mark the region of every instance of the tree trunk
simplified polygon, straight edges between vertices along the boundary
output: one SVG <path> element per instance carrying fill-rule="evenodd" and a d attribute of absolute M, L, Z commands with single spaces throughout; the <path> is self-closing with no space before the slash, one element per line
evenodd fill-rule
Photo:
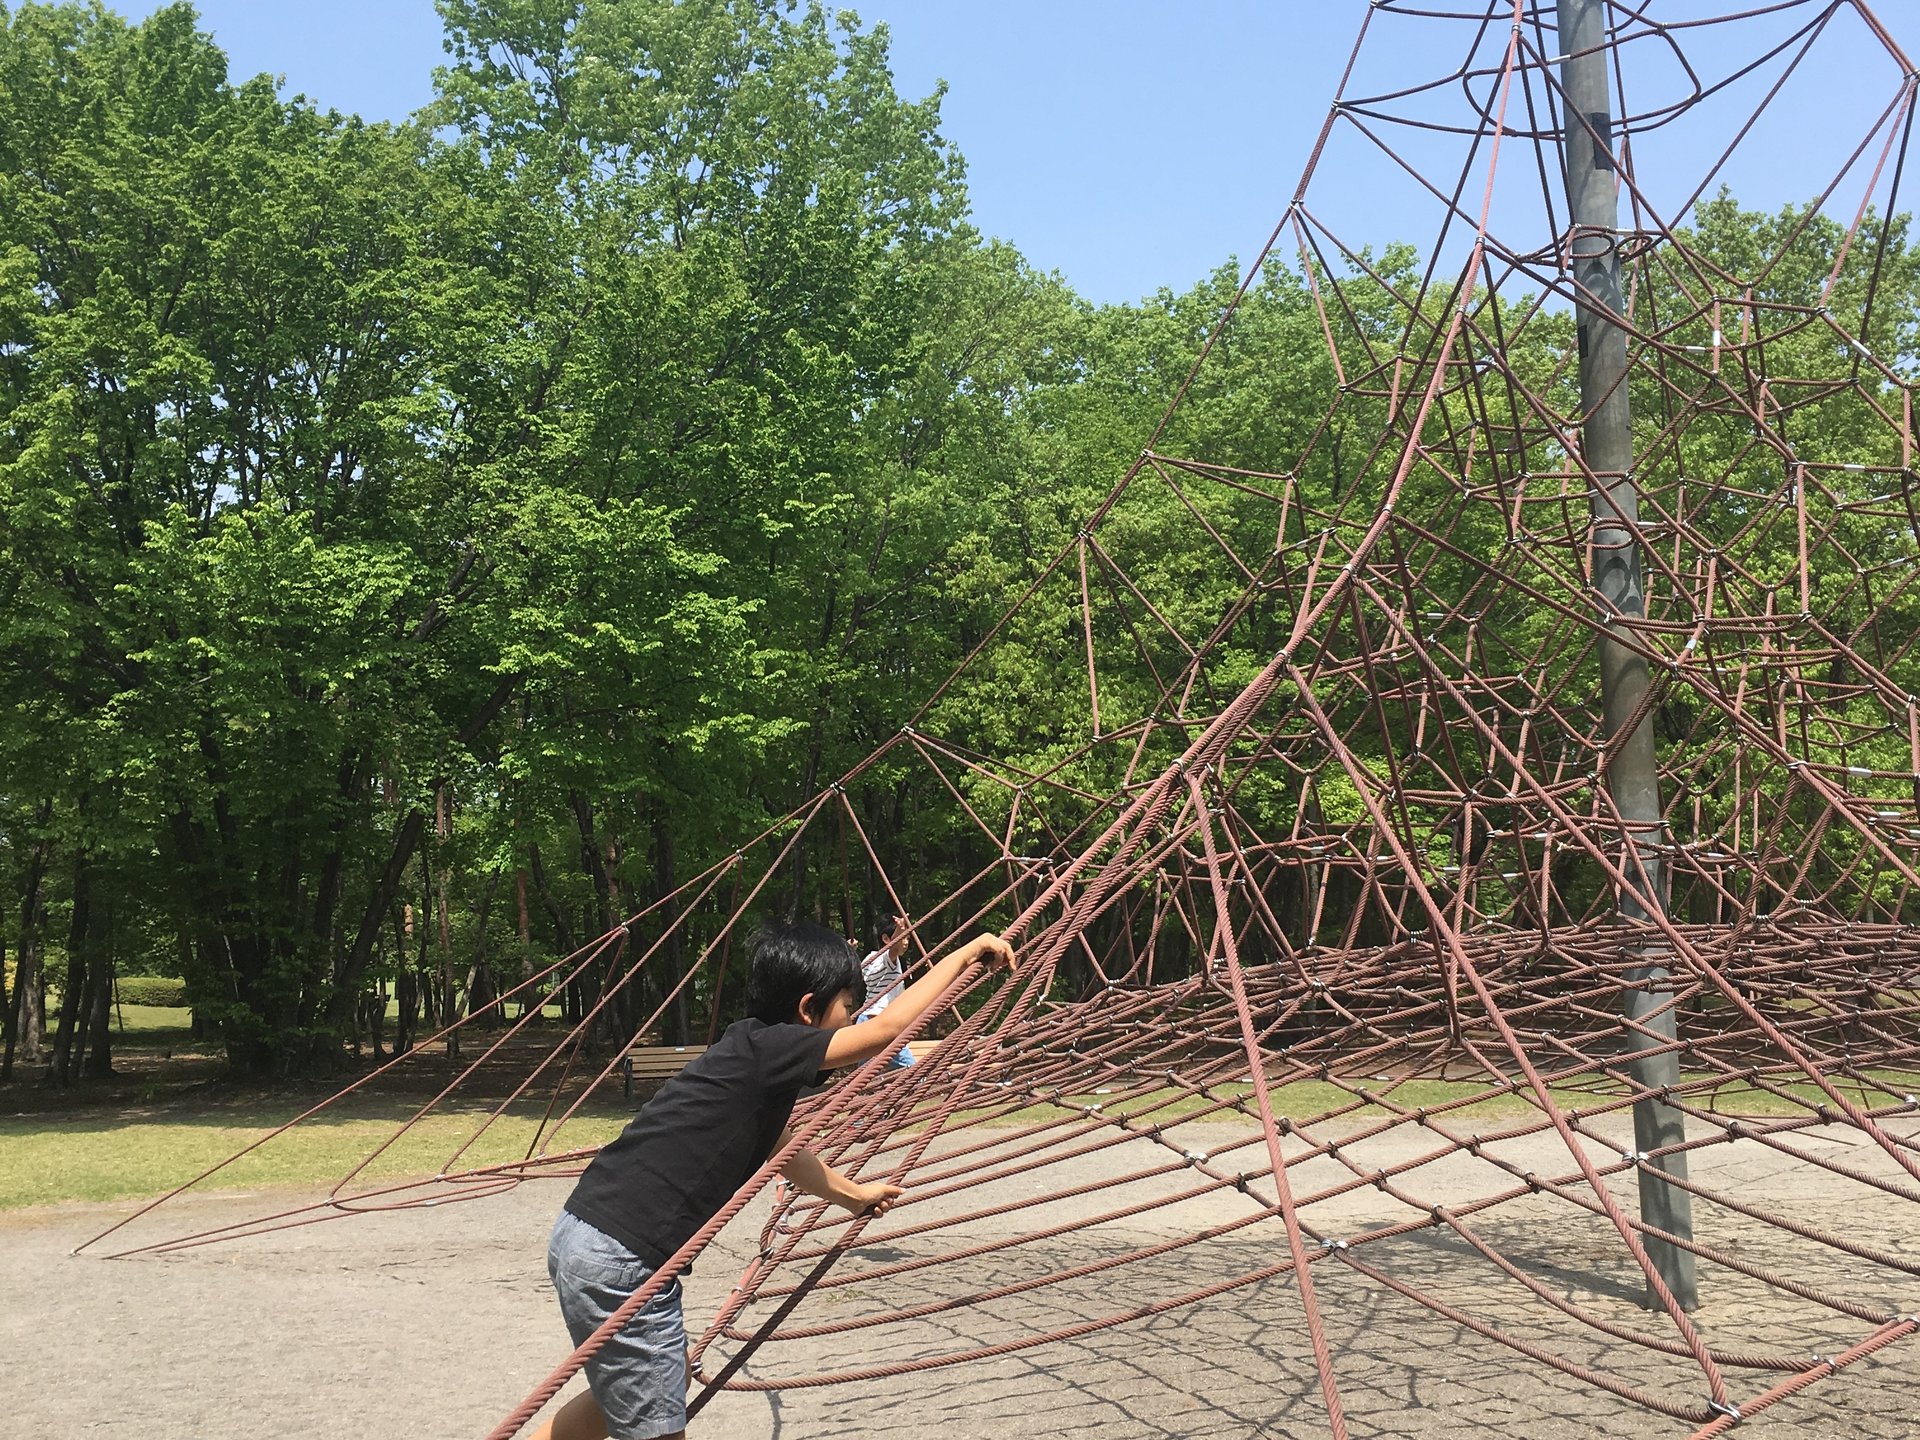
<path fill-rule="evenodd" d="M 385 982 L 378 982 L 372 995 L 369 1027 L 373 1060 L 377 1064 L 383 1059 L 382 1042 L 388 997 Z"/>
<path fill-rule="evenodd" d="M 16 1053 L 22 1054 L 29 1063 L 39 1062 L 44 1018 L 44 977 L 41 964 L 41 928 L 44 921 L 43 881 L 50 862 L 51 841 L 43 838 L 32 845 L 23 877 L 15 973 L 11 995 L 0 1009 L 0 1022 L 4 1022 L 4 1044 L 0 1056 L 0 1082 L 12 1079 Z M 51 817 L 51 801 L 40 804 L 34 816 L 37 824 L 45 824 Z M 0 947 L 0 970 L 4 970 L 4 949 Z"/>
<path fill-rule="evenodd" d="M 80 850 L 75 855 L 67 974 L 61 998 L 60 1014 L 47 1081 L 62 1086 L 71 1083 L 75 1073 L 71 1065 L 80 1018 L 80 1009 L 86 977 L 86 959 L 91 921 L 91 868 L 85 850 Z"/>
<path fill-rule="evenodd" d="M 453 1027 L 459 1011 L 454 990 L 452 950 L 449 908 L 449 866 L 445 863 L 447 843 L 451 833 L 451 793 L 443 784 L 435 793 L 435 839 L 431 891 L 435 912 L 437 945 L 440 953 L 438 1011 L 443 1027 L 447 1028 L 446 1048 L 449 1058 L 459 1058 L 461 1036 Z"/>
<path fill-rule="evenodd" d="M 1322 860 L 1300 867 L 1301 892 L 1300 896 L 1301 914 L 1300 942 L 1304 948 L 1317 944 L 1320 919 L 1323 913 L 1323 899 L 1330 873 L 1330 865 Z M 1326 821 L 1317 786 L 1310 786 L 1306 789 L 1303 807 L 1303 831 L 1314 836 L 1326 853 L 1333 849 L 1332 842 L 1325 838 L 1327 831 Z"/>
<path fill-rule="evenodd" d="M 566 919 L 564 910 L 552 893 L 538 846 L 530 844 L 528 848 L 529 863 L 536 891 L 554 926 L 557 946 L 562 955 L 570 955 L 578 949 L 572 927 Z"/>
<path fill-rule="evenodd" d="M 396 1006 L 396 1029 L 393 1050 L 397 1055 L 411 1047 L 414 1025 L 416 1000 L 408 960 L 406 940 L 411 933 L 411 908 L 395 905 L 390 914 L 394 936 L 394 961 L 393 965 Z"/>
<path fill-rule="evenodd" d="M 91 1025 L 94 1012 L 98 977 L 98 970 L 89 957 L 81 962 L 84 980 L 80 990 L 80 1000 L 76 1009 L 74 1035 L 65 1068 L 68 1081 L 76 1080 L 83 1074 L 92 1032 Z"/>
<path fill-rule="evenodd" d="M 502 872 L 497 869 L 490 874 L 482 893 L 477 912 L 474 956 L 466 977 L 464 1013 L 469 1016 L 477 1015 L 495 1004 L 496 990 L 488 961 L 488 928 L 491 906 Z M 491 1026 L 500 1018 L 497 1013 L 486 1022 Z"/>
<path fill-rule="evenodd" d="M 398 1013 L 394 1051 L 398 1054 L 411 1049 L 416 1035 L 419 1016 L 419 998 L 417 981 L 411 967 L 406 964 L 403 955 L 396 979 L 396 992 Z"/>
<path fill-rule="evenodd" d="M 416 951 L 412 961 L 420 994 L 421 1021 L 429 1034 L 439 1027 L 437 989 L 429 959 L 431 940 L 432 891 L 427 867 L 423 862 L 420 888 L 421 902 L 415 929 Z"/>
<path fill-rule="evenodd" d="M 92 1078 L 107 1078 L 113 1074 L 111 1059 L 112 1016 L 115 966 L 108 936 L 103 934 L 102 940 L 109 942 L 102 945 L 91 961 L 92 1008 L 89 1042 L 85 1058 L 84 1074 Z M 110 907 L 103 907 L 107 923 L 102 929 L 110 929 L 112 914 Z"/>
<path fill-rule="evenodd" d="M 345 1011 L 352 1004 L 389 908 L 399 895 L 407 866 L 417 849 L 427 818 L 425 811 L 412 806 L 399 823 L 386 861 L 364 909 L 353 942 L 338 975 L 328 1018 L 331 1029 L 344 1032 Z M 519 675 L 504 676 L 497 687 L 456 737 L 457 745 L 470 745 L 500 713 L 518 687 Z M 444 779 L 436 779 L 433 789 L 444 787 Z"/>
<path fill-rule="evenodd" d="M 363 757 L 357 752 L 350 752 L 340 766 L 337 783 L 341 803 L 339 812 L 329 826 L 330 844 L 324 858 L 314 906 L 313 933 L 316 943 L 322 947 L 329 946 L 333 935 L 336 911 L 343 887 L 344 867 L 343 841 L 349 822 L 346 806 L 367 782 Z"/>
<path fill-rule="evenodd" d="M 12 1079 L 16 1053 L 29 1064 L 40 1062 L 44 1029 L 45 977 L 42 963 L 40 927 L 42 917 L 37 909 L 30 912 L 23 906 L 23 913 L 33 913 L 32 928 L 23 930 L 3 1055 L 0 1059 L 0 1081 Z"/>
<path fill-rule="evenodd" d="M 526 869 L 517 866 L 514 872 L 517 928 L 520 957 L 519 979 L 523 982 L 530 979 L 534 972 L 532 956 Z M 522 1014 L 531 1005 L 537 1005 L 539 997 L 522 992 Z"/>
<path fill-rule="evenodd" d="M 6 947 L 3 934 L 0 934 L 0 1080 L 10 1079 L 17 1027 L 19 1022 L 18 1007 L 15 1002 L 17 996 L 24 991 L 26 979 L 23 965 L 16 965 L 16 978 L 11 989 L 7 984 L 5 970 Z"/>
<path fill-rule="evenodd" d="M 400 892 L 408 865 L 416 849 L 426 821 L 425 811 L 415 808 L 407 813 L 397 830 L 387 859 L 374 885 L 354 939 L 338 975 L 328 1018 L 335 1028 L 343 1028 L 344 1011 L 358 991 L 377 936 Z M 400 967 L 405 968 L 404 948 L 400 953 Z"/>
<path fill-rule="evenodd" d="M 642 1022 L 657 1007 L 652 997 L 658 988 L 659 969 L 656 962 L 625 976 L 618 986 L 613 1011 L 610 1015 L 612 1038 L 618 1043 L 629 1043 L 635 1038 Z M 617 833 L 609 829 L 604 846 L 607 867 L 621 916 L 631 919 L 642 908 L 627 868 L 624 846 Z M 631 967 L 644 948 L 637 934 L 630 934 L 627 951 L 620 963 Z"/>
<path fill-rule="evenodd" d="M 568 792 L 568 803 L 575 818 L 581 841 L 581 854 L 583 869 L 592 882 L 597 904 L 598 934 L 603 935 L 614 929 L 610 874 L 597 841 L 591 804 L 578 792 Z"/>
<path fill-rule="evenodd" d="M 669 1014 L 669 1043 L 685 1045 L 690 1032 L 686 988 L 680 985 L 683 975 L 683 936 L 677 923 L 679 913 L 677 903 L 667 899 L 661 908 L 661 924 L 665 927 L 666 939 L 656 959 L 671 986 L 679 987 Z M 661 898 L 671 895 L 676 887 L 676 857 L 671 828 L 662 810 L 656 809 L 654 819 L 654 836 L 656 884 Z"/>

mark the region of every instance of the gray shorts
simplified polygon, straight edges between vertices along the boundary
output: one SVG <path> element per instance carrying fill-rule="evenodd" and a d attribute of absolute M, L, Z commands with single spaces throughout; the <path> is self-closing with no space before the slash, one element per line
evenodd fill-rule
<path fill-rule="evenodd" d="M 643 1307 L 585 1363 L 590 1389 L 606 1418 L 612 1440 L 653 1440 L 686 1429 L 686 1341 L 681 1308 L 681 1287 L 677 1278 Z M 552 1230 L 548 1254 L 549 1272 L 570 1334 L 576 1349 L 649 1279 L 653 1269 L 618 1241 L 564 1210 Z"/>

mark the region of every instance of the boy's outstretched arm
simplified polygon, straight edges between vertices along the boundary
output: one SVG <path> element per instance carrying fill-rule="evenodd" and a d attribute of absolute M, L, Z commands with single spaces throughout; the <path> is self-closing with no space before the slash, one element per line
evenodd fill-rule
<path fill-rule="evenodd" d="M 862 1213 L 883 1214 L 903 1191 L 900 1187 L 883 1182 L 860 1183 L 843 1176 L 810 1151 L 803 1149 L 795 1153 L 781 1169 L 781 1174 L 800 1190 L 840 1206 L 857 1215 Z M 783 1146 L 792 1139 L 790 1127 L 781 1134 L 776 1146 Z"/>
<path fill-rule="evenodd" d="M 836 1069 L 865 1061 L 886 1049 L 918 1020 L 961 974 L 981 962 L 995 968 L 1012 964 L 1012 948 L 1000 935 L 980 935 L 933 966 L 874 1018 L 833 1032 L 825 1055 L 826 1069 Z"/>

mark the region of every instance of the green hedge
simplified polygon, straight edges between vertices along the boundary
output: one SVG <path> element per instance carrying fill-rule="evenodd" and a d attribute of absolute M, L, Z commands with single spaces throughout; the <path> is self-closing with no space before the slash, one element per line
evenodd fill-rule
<path fill-rule="evenodd" d="M 129 976 L 118 979 L 118 997 L 121 1004 L 168 1007 L 184 1007 L 187 1003 L 184 980 L 165 977 Z"/>

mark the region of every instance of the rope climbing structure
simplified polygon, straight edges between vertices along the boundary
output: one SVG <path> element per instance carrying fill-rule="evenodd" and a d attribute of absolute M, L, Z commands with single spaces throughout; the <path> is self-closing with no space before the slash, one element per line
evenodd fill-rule
<path fill-rule="evenodd" d="M 858 1220 L 768 1188 L 780 1154 L 633 1300 L 634 1309 L 733 1225 L 752 1255 L 716 1314 L 689 1313 L 697 1409 L 722 1388 L 779 1391 L 981 1364 L 1229 1304 L 1294 1361 L 1287 1434 L 1410 1434 L 1371 1382 L 1357 1401 L 1358 1335 L 1399 1332 L 1415 1382 L 1480 1362 L 1532 1396 L 1580 1396 L 1588 1432 L 1711 1436 L 1844 1393 L 1872 1355 L 1920 1330 L 1920 563 L 1914 446 L 1915 322 L 1888 294 L 1909 258 L 1900 208 L 1920 80 L 1865 3 L 1789 0 L 1734 14 L 1671 0 L 1373 0 L 1298 189 L 1141 454 L 911 726 L 723 863 L 453 1027 L 466 1048 L 407 1123 L 320 1202 L 211 1231 L 146 1239 L 155 1206 L 88 1243 L 103 1254 L 175 1251 L 294 1225 L 473 1198 L 583 1167 L 593 1102 L 617 1091 L 624 1044 L 604 1041 L 615 998 L 649 978 L 647 1033 L 677 1006 L 720 1024 L 748 918 L 777 907 L 796 865 L 825 854 L 912 918 L 921 961 L 988 924 L 1017 943 L 1012 973 L 957 983 L 960 1023 L 904 1070 L 874 1059 L 797 1110 L 794 1144 L 908 1193 L 885 1218 Z M 1183 414 L 1206 394 L 1264 286 L 1304 295 L 1319 339 L 1271 388 L 1313 419 L 1298 432 L 1250 419 L 1230 456 L 1182 454 Z M 916 906 L 864 822 L 860 787 L 908 772 L 928 778 L 982 857 L 970 880 Z M 1007 646 L 1053 644 L 1078 728 L 991 752 L 947 702 Z M 1775 155 L 1818 164 L 1775 224 L 1730 235 L 1710 221 L 1721 185 L 1778 190 Z M 547 1377 L 493 1434 L 515 1435 L 582 1365 L 598 1336 Z M 557 1043 L 537 998 L 571 987 L 587 1001 Z M 455 1049 L 427 1044 L 314 1112 Z M 861 1363 L 822 1370 L 814 1342 L 837 1336 Z M 1381 250 L 1383 217 L 1424 243 L 1413 255 Z"/>

